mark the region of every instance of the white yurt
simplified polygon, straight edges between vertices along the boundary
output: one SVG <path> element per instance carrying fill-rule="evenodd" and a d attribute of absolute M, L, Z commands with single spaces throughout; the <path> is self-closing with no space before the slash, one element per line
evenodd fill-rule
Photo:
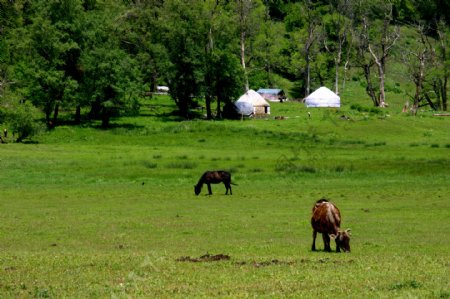
<path fill-rule="evenodd" d="M 255 91 L 250 89 L 238 99 L 235 103 L 236 107 L 245 106 L 249 107 L 248 106 L 248 104 L 239 104 L 242 103 L 248 103 L 252 105 L 253 109 L 253 114 L 255 115 L 259 115 L 270 114 L 270 105 L 260 94 Z"/>
<path fill-rule="evenodd" d="M 312 93 L 307 97 L 305 99 L 305 103 L 307 107 L 340 107 L 340 97 L 337 95 L 332 91 L 326 87 L 320 87 Z"/>

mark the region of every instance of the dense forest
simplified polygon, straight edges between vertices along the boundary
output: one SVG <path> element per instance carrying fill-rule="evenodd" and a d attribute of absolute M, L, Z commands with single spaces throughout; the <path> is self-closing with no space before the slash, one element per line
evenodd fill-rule
<path fill-rule="evenodd" d="M 414 114 L 420 106 L 427 105 L 436 110 L 447 110 L 448 84 L 450 73 L 450 2 L 444 0 L 241 0 L 0 0 L 0 123 L 7 123 L 22 139 L 32 134 L 36 127 L 35 119 L 45 118 L 45 124 L 51 128 L 58 123 L 58 115 L 61 110 L 74 111 L 74 122 L 79 123 L 86 119 L 99 119 L 106 128 L 112 116 L 138 114 L 141 98 L 154 92 L 157 85 L 167 85 L 182 117 L 190 118 L 190 109 L 197 104 L 196 97 L 205 100 L 207 118 L 220 117 L 223 106 L 235 99 L 246 89 L 264 87 L 286 87 L 291 98 L 301 99 L 321 85 L 332 86 L 335 92 L 339 93 L 351 76 L 365 87 L 368 104 L 380 107 L 388 105 L 385 94 L 392 63 L 405 65 L 405 75 L 415 88 L 411 98 L 411 110 Z"/>

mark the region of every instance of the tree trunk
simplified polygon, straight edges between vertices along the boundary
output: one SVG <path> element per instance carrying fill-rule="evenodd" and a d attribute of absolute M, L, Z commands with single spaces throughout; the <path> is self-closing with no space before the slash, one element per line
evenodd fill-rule
<path fill-rule="evenodd" d="M 393 19 L 393 8 L 392 4 L 388 4 L 385 8 L 385 17 L 381 31 L 380 29 L 381 35 L 379 36 L 380 40 L 378 43 L 373 43 L 367 38 L 367 48 L 369 52 L 372 56 L 376 64 L 379 77 L 379 96 L 376 102 L 376 106 L 383 107 L 387 106 L 386 102 L 385 89 L 385 79 L 386 61 L 390 51 L 400 36 L 399 31 L 397 26 L 394 32 L 389 32 L 390 24 Z M 367 34 L 368 23 L 366 17 L 363 20 L 363 25 Z M 378 46 L 378 51 L 372 49 L 373 44 Z"/>
<path fill-rule="evenodd" d="M 52 129 L 53 127 L 53 121 L 52 123 L 51 112 L 52 114 L 51 108 L 47 107 L 46 107 L 44 112 L 45 114 L 45 121 L 48 128 Z"/>
<path fill-rule="evenodd" d="M 377 103 L 379 107 L 386 107 L 385 96 L 385 75 L 383 65 L 380 64 L 378 67 L 379 79 L 380 84 L 379 89 L 380 93 L 379 96 L 378 103 Z"/>
<path fill-rule="evenodd" d="M 349 61 L 348 58 L 344 65 L 344 71 L 342 83 L 342 89 L 345 90 L 347 75 Z"/>
<path fill-rule="evenodd" d="M 251 8 L 251 4 L 252 0 L 238 0 L 238 8 L 240 35 L 240 52 L 241 64 L 243 69 L 244 79 L 244 85 L 245 91 L 249 91 L 249 86 L 248 77 L 245 60 L 245 44 L 247 36 L 248 24 L 248 20 L 250 17 Z"/>
<path fill-rule="evenodd" d="M 437 106 L 433 103 L 428 94 L 424 93 L 426 94 L 424 96 L 431 108 L 436 111 L 437 109 L 438 111 L 438 107 L 435 107 Z"/>
<path fill-rule="evenodd" d="M 385 61 L 383 58 L 379 59 L 372 49 L 369 43 L 368 47 L 369 51 L 372 56 L 377 67 L 378 74 L 379 78 L 379 85 L 380 83 L 379 90 L 379 95 L 375 102 L 375 105 L 379 107 L 384 107 L 386 106 L 385 99 L 385 74 L 384 70 L 385 66 L 384 65 Z M 381 48 L 384 48 L 383 44 Z"/>
<path fill-rule="evenodd" d="M 306 87 L 305 92 L 305 98 L 309 96 L 310 92 L 310 62 L 309 51 L 306 55 L 306 65 L 305 82 Z"/>
<path fill-rule="evenodd" d="M 211 103 L 211 97 L 209 94 L 205 96 L 205 103 L 206 107 L 207 119 L 212 119 L 213 117 L 212 118 Z"/>
<path fill-rule="evenodd" d="M 305 98 L 310 95 L 310 91 L 311 71 L 311 65 L 310 67 L 311 61 L 311 48 L 314 42 L 314 31 L 313 24 L 310 24 L 308 28 L 308 39 L 305 44 L 305 61 L 306 65 L 305 70 Z"/>
<path fill-rule="evenodd" d="M 447 88 L 448 78 L 446 77 L 445 76 L 441 92 L 442 102 L 442 107 L 443 111 L 447 111 Z"/>
<path fill-rule="evenodd" d="M 102 122 L 101 126 L 103 129 L 107 129 L 109 127 L 110 121 L 110 112 L 108 108 L 103 108 L 102 111 Z"/>
<path fill-rule="evenodd" d="M 185 118 L 185 119 L 189 119 L 189 96 L 183 96 L 183 99 L 181 99 L 178 101 L 178 105 L 180 112 L 181 116 Z"/>
<path fill-rule="evenodd" d="M 335 64 L 335 92 L 338 96 L 339 94 L 338 82 L 339 78 L 339 62 L 336 61 Z"/>
<path fill-rule="evenodd" d="M 221 106 L 221 100 L 220 96 L 218 97 L 217 98 L 217 109 L 216 118 L 222 118 L 220 106 Z"/>
<path fill-rule="evenodd" d="M 94 100 L 96 101 L 92 102 L 91 107 L 89 114 L 88 114 L 90 119 L 99 119 L 101 112 L 102 108 L 101 104 L 99 100 Z"/>
<path fill-rule="evenodd" d="M 81 106 L 79 105 L 76 106 L 75 118 L 75 122 L 76 124 L 80 124 L 81 122 Z"/>
<path fill-rule="evenodd" d="M 245 57 L 245 38 L 246 34 L 244 30 L 242 30 L 241 35 L 240 41 L 241 51 L 241 64 L 243 68 L 244 77 L 245 91 L 248 91 L 249 89 L 249 84 L 247 72 L 246 68 Z"/>
<path fill-rule="evenodd" d="M 437 22 L 436 24 L 438 29 L 437 32 L 438 33 L 441 50 L 441 64 L 444 65 L 442 83 L 441 89 L 442 107 L 443 111 L 447 111 L 447 89 L 449 74 L 448 68 L 446 67 L 445 66 L 447 59 L 447 50 L 446 43 L 447 43 L 446 39 L 445 30 L 448 26 L 443 21 L 441 22 Z"/>
<path fill-rule="evenodd" d="M 419 60 L 419 70 L 416 76 L 415 84 L 416 86 L 416 90 L 414 98 L 414 101 L 412 109 L 414 115 L 416 115 L 419 105 L 421 99 L 422 89 L 424 78 L 425 58 L 425 51 L 423 51 L 423 52 L 417 55 L 417 57 Z"/>
<path fill-rule="evenodd" d="M 371 69 L 370 65 L 366 65 L 368 64 L 364 65 L 364 73 L 366 80 L 367 83 L 366 92 L 372 100 L 375 106 L 377 106 L 377 100 L 378 102 L 371 80 Z"/>
<path fill-rule="evenodd" d="M 61 102 L 57 101 L 56 101 L 54 109 L 53 120 L 53 127 L 56 126 L 58 118 L 59 112 L 59 103 Z"/>

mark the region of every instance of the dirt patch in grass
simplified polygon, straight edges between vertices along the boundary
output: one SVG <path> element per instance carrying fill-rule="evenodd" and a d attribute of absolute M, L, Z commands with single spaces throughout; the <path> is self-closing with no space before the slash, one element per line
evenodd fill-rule
<path fill-rule="evenodd" d="M 229 255 L 223 254 L 211 255 L 207 253 L 207 254 L 201 256 L 197 258 L 193 258 L 189 256 L 184 256 L 177 259 L 176 260 L 176 261 L 183 262 L 209 262 L 225 260 L 230 260 L 231 257 Z"/>
<path fill-rule="evenodd" d="M 257 261 L 245 262 L 247 261 L 236 262 L 236 265 L 242 266 L 249 265 L 257 268 L 275 265 L 291 265 L 295 263 L 292 261 L 282 261 L 275 259 L 272 260 L 264 261 Z"/>
<path fill-rule="evenodd" d="M 232 264 L 239 266 L 249 266 L 257 268 L 280 265 L 284 266 L 288 266 L 293 265 L 299 263 L 329 263 L 338 264 L 353 263 L 355 260 L 334 260 L 327 258 L 322 258 L 317 260 L 307 259 L 303 259 L 296 261 L 286 261 L 275 259 L 259 261 L 237 261 Z M 226 254 L 219 254 L 213 255 L 208 253 L 199 257 L 182 256 L 175 261 L 182 262 L 189 262 L 193 263 L 206 262 L 210 262 L 228 260 L 232 258 Z"/>

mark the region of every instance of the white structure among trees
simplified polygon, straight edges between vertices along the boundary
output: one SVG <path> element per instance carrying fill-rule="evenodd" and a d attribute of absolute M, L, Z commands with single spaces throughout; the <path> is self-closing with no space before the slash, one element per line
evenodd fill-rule
<path fill-rule="evenodd" d="M 259 115 L 270 114 L 270 105 L 260 94 L 255 91 L 251 89 L 250 89 L 238 99 L 235 103 L 237 107 L 239 107 L 239 103 L 243 102 L 250 103 L 253 107 L 253 114 L 255 115 Z"/>
<path fill-rule="evenodd" d="M 315 91 L 305 98 L 305 103 L 307 107 L 340 107 L 340 97 L 337 95 L 332 91 L 326 87 L 321 87 Z"/>

